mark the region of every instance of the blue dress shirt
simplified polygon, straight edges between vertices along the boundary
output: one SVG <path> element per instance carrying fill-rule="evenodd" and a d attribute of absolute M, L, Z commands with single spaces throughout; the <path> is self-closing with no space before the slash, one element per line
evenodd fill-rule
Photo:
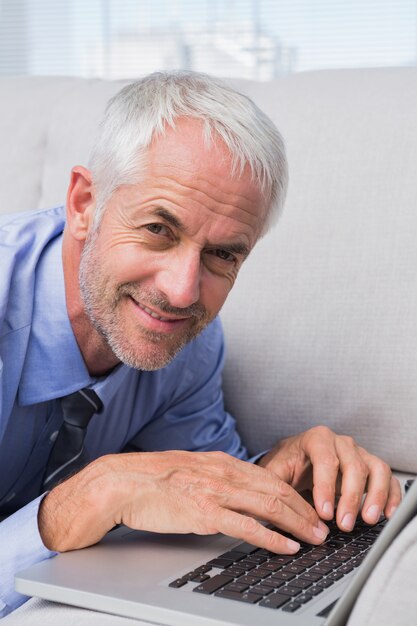
<path fill-rule="evenodd" d="M 152 372 L 139 371 L 120 364 L 107 376 L 96 378 L 89 374 L 78 347 L 67 315 L 62 262 L 62 233 L 64 226 L 64 207 L 48 210 L 0 217 L 0 517 L 7 517 L 0 524 L 0 618 L 27 599 L 14 591 L 14 574 L 25 567 L 56 554 L 46 549 L 41 540 L 37 524 L 38 507 L 42 498 L 41 481 L 52 446 L 62 422 L 59 398 L 87 386 L 93 388 L 102 400 L 105 409 L 90 420 L 85 443 L 91 460 L 105 454 L 119 452 L 128 444 L 145 451 L 180 449 L 199 451 L 221 450 L 247 461 L 248 456 L 235 429 L 234 419 L 224 410 L 221 382 L 224 353 L 223 337 L 220 322 L 217 318 L 165 368 Z"/>

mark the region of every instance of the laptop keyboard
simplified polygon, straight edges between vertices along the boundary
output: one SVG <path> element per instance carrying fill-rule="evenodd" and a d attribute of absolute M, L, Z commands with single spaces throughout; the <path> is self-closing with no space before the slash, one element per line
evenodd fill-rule
<path fill-rule="evenodd" d="M 327 540 L 319 546 L 302 543 L 299 551 L 295 556 L 279 555 L 246 543 L 242 543 L 170 583 L 171 588 L 181 588 L 191 582 L 199 584 L 193 588 L 193 592 L 224 598 L 275 609 L 281 609 L 288 612 L 294 612 L 359 566 L 386 523 L 384 519 L 374 526 L 369 526 L 359 519 L 352 533 L 346 533 L 337 528 L 334 522 L 328 523 L 330 530 Z"/>

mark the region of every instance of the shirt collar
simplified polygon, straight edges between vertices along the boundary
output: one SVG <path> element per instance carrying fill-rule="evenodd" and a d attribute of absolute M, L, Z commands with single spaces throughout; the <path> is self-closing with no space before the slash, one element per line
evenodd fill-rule
<path fill-rule="evenodd" d="M 109 376 L 98 378 L 90 376 L 76 341 L 67 313 L 62 256 L 62 234 L 49 242 L 43 252 L 36 269 L 32 322 L 25 360 L 20 381 L 18 396 L 19 404 L 23 406 L 42 402 L 61 397 L 87 386 L 94 387 L 104 403 L 108 402 L 129 370 L 128 366 L 118 365 Z"/>

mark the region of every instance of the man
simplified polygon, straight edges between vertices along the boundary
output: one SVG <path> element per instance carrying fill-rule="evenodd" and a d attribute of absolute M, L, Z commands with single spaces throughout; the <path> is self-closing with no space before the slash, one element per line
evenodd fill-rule
<path fill-rule="evenodd" d="M 246 257 L 274 220 L 284 200 L 287 179 L 285 154 L 279 132 L 251 101 L 213 79 L 194 73 L 155 74 L 126 88 L 110 102 L 88 168 L 73 167 L 64 217 L 63 208 L 1 218 L 0 348 L 1 368 L 0 431 L 0 513 L 7 518 L 0 524 L 1 568 L 0 609 L 4 615 L 25 600 L 13 591 L 13 574 L 27 565 L 60 552 L 92 545 L 117 523 L 148 531 L 204 534 L 222 532 L 276 552 L 296 553 L 300 544 L 264 527 L 257 519 L 270 521 L 302 540 L 319 545 L 327 535 L 326 521 L 333 518 L 336 488 L 339 482 L 341 495 L 335 516 L 340 527 L 351 531 L 367 490 L 361 513 L 367 523 L 375 523 L 383 511 L 389 518 L 400 501 L 400 490 L 387 465 L 346 438 L 319 427 L 283 441 L 249 464 L 232 419 L 224 410 L 221 389 L 223 339 L 218 314 Z M 305 502 L 296 490 L 313 486 L 314 508 Z"/>

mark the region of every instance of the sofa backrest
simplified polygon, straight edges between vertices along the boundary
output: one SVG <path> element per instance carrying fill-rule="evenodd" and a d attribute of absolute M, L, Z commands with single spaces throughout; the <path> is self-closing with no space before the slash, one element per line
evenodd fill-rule
<path fill-rule="evenodd" d="M 291 179 L 286 209 L 279 225 L 260 242 L 244 266 L 222 313 L 228 352 L 224 381 L 226 407 L 235 415 L 247 446 L 254 452 L 268 447 L 274 440 L 322 422 L 341 433 L 354 435 L 362 445 L 386 459 L 397 470 L 417 472 L 417 455 L 413 447 L 417 441 L 417 249 L 414 241 L 417 233 L 417 123 L 417 72 L 416 68 L 377 70 L 339 70 L 292 75 L 269 83 L 232 81 L 239 89 L 252 97 L 276 123 L 286 139 Z M 64 202 L 70 167 L 75 164 L 86 164 L 94 133 L 107 99 L 126 83 L 80 79 L 11 77 L 0 79 L 0 167 L 0 213 L 47 207 Z"/>

